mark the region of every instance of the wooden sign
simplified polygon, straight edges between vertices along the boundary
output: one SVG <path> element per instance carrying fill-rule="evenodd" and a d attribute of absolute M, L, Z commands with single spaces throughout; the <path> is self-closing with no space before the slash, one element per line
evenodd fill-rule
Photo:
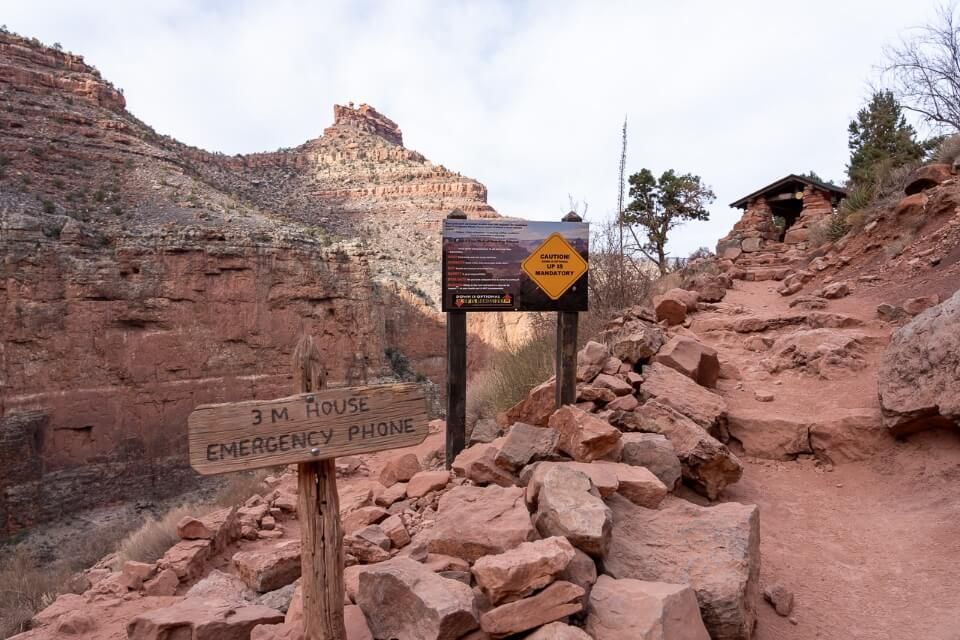
<path fill-rule="evenodd" d="M 270 401 L 252 401 L 198 406 L 188 418 L 190 465 L 201 474 L 216 474 L 286 464 L 307 462 L 420 444 L 428 434 L 428 415 L 426 398 L 422 389 L 414 383 L 341 388 L 301 394 Z"/>
<path fill-rule="evenodd" d="M 578 218 L 555 222 L 500 218 L 494 219 L 468 220 L 462 217 L 449 217 L 444 220 L 442 244 L 442 309 L 446 312 L 523 311 L 586 311 L 588 307 L 589 226 Z"/>
<path fill-rule="evenodd" d="M 551 300 L 557 300 L 587 272 L 588 264 L 563 236 L 558 233 L 553 233 L 522 262 L 521 267 L 524 273 L 544 291 Z"/>

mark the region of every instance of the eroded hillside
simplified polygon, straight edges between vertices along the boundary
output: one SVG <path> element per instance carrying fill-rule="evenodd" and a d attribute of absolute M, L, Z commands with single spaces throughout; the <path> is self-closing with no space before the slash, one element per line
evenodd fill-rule
<path fill-rule="evenodd" d="M 315 336 L 334 384 L 367 382 L 393 375 L 426 376 L 442 384 L 442 324 L 438 308 L 439 221 L 453 208 L 478 216 L 497 215 L 486 203 L 486 188 L 405 148 L 397 125 L 368 105 L 334 107 L 334 122 L 321 136 L 295 149 L 232 157 L 191 148 L 159 134 L 126 111 L 123 94 L 80 58 L 13 35 L 0 33 L 0 249 L 4 257 L 0 287 L 0 413 L 4 420 L 0 445 L 0 531 L 13 531 L 73 509 L 175 489 L 192 475 L 185 467 L 185 417 L 198 403 L 243 398 L 274 397 L 288 393 L 289 356 L 299 334 Z M 473 337 L 480 348 L 499 337 L 482 329 Z"/>

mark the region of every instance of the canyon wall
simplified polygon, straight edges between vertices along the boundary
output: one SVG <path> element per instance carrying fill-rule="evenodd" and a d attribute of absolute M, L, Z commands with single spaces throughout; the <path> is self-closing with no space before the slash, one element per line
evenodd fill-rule
<path fill-rule="evenodd" d="M 335 106 L 333 124 L 319 137 L 295 148 L 235 157 L 204 151 L 159 134 L 126 111 L 123 94 L 78 57 L 14 35 L 0 35 L 0 156 L 0 455 L 0 533 L 17 531 L 71 512 L 122 500 L 143 499 L 188 489 L 198 479 L 186 464 L 186 417 L 197 404 L 283 396 L 291 392 L 290 353 L 302 332 L 315 336 L 333 385 L 373 383 L 401 375 L 430 379 L 442 387 L 445 373 L 443 316 L 439 311 L 439 222 L 454 208 L 474 216 L 495 216 L 482 185 L 403 147 L 399 126 L 370 106 Z M 504 339 L 502 329 L 474 329 L 474 357 L 484 359 Z"/>

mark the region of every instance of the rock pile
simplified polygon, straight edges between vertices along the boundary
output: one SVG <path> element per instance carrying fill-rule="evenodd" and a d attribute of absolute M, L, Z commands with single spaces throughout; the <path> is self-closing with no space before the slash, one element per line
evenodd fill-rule
<path fill-rule="evenodd" d="M 721 369 L 716 352 L 682 326 L 656 322 L 653 311 L 635 307 L 606 326 L 598 341 L 590 342 L 578 353 L 577 403 L 555 409 L 552 380 L 534 388 L 522 402 L 497 417 L 497 426 L 452 461 L 452 472 L 432 468 L 411 452 L 396 452 L 364 483 L 345 482 L 341 494 L 345 558 L 345 614 L 351 639 L 478 640 L 526 635 L 532 638 L 673 638 L 747 640 L 752 637 L 759 586 L 759 521 L 756 507 L 730 503 L 704 508 L 674 494 L 684 485 L 713 501 L 742 474 L 741 464 L 725 445 L 727 404 L 712 390 Z M 94 592 L 150 603 L 127 623 L 130 638 L 208 637 L 208 629 L 223 629 L 221 637 L 272 640 L 303 638 L 303 605 L 299 583 L 301 550 L 294 518 L 297 499 L 292 470 L 272 482 L 273 490 L 238 507 L 179 522 L 180 540 L 156 563 L 126 563 L 119 572 L 106 571 Z M 346 476 L 370 464 L 342 464 Z"/>

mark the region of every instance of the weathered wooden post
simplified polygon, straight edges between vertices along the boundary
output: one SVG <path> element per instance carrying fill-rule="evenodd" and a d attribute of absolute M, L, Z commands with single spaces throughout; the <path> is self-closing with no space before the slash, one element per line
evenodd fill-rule
<path fill-rule="evenodd" d="M 301 528 L 301 550 L 302 592 L 305 638 L 309 640 L 347 640 L 343 613 L 344 603 L 344 589 L 334 585 L 343 585 L 343 567 L 342 530 L 336 481 L 335 458 L 298 464 L 298 516 Z M 320 354 L 311 337 L 305 334 L 297 344 L 293 355 L 294 393 L 311 393 L 326 388 L 326 374 L 320 361 Z"/>
<path fill-rule="evenodd" d="M 447 366 L 447 386 L 446 445 L 445 454 L 446 468 L 450 469 L 453 461 L 465 447 L 466 401 L 466 386 L 467 364 L 466 355 L 467 329 L 466 310 L 448 310 L 446 316 Z M 459 210 L 454 210 L 446 218 L 465 221 L 467 215 Z"/>
<path fill-rule="evenodd" d="M 429 419 L 425 391 L 417 384 L 409 383 L 348 387 L 325 391 L 325 376 L 317 347 L 309 336 L 302 337 L 293 355 L 294 395 L 274 400 L 256 400 L 198 406 L 188 418 L 188 438 L 191 467 L 203 474 L 215 474 L 291 464 L 298 466 L 298 509 L 301 526 L 302 587 L 305 635 L 306 640 L 346 640 L 343 612 L 344 598 L 342 531 L 336 482 L 335 457 L 417 445 L 427 437 Z"/>
<path fill-rule="evenodd" d="M 557 311 L 556 359 L 555 363 L 556 385 L 556 408 L 576 402 L 576 389 L 577 365 L 576 361 L 578 325 L 579 314 L 575 311 Z M 576 212 L 572 211 L 563 217 L 562 222 L 582 222 L 582 218 Z"/>

